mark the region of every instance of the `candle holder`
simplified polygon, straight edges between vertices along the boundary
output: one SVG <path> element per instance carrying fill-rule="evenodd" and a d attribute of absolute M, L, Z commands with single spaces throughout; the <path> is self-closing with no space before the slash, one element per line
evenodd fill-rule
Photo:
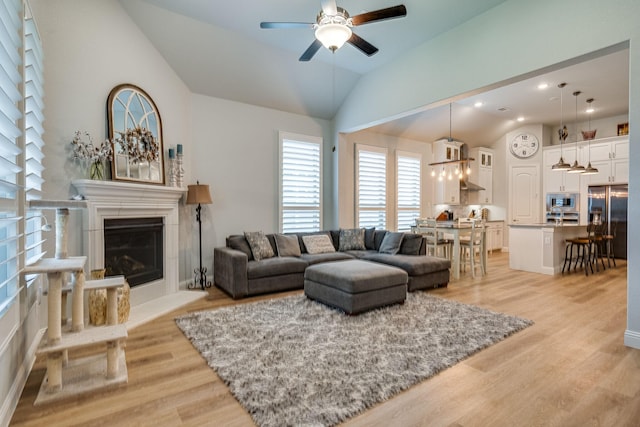
<path fill-rule="evenodd" d="M 179 151 L 176 156 L 176 186 L 180 188 L 184 187 L 183 186 L 184 173 L 183 164 L 183 154 Z"/>

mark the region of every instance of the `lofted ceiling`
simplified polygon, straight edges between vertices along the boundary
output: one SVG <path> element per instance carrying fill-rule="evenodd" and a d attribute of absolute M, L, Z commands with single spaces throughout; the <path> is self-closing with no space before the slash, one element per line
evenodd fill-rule
<path fill-rule="evenodd" d="M 194 93 L 330 120 L 362 75 L 382 66 L 417 46 L 500 4 L 506 0 L 338 0 L 337 4 L 352 15 L 402 4 L 408 9 L 406 17 L 354 27 L 354 32 L 380 49 L 378 53 L 369 58 L 348 44 L 333 53 L 322 47 L 310 62 L 299 62 L 298 58 L 314 39 L 313 29 L 259 29 L 260 21 L 313 22 L 321 8 L 320 0 L 237 0 L 220 5 L 208 0 L 120 0 L 121 5 L 190 89 Z M 506 132 L 527 123 L 557 124 L 559 120 L 558 82 L 568 82 L 564 94 L 565 115 L 575 118 L 573 90 L 581 90 L 580 104 L 590 97 L 595 98 L 596 118 L 628 113 L 628 54 L 626 50 L 617 50 L 612 53 L 568 66 L 460 100 L 453 103 L 452 136 L 474 145 L 491 144 Z M 449 106 L 442 105 L 372 128 L 377 132 L 426 141 L 449 135 Z M 552 86 L 544 92 L 536 88 L 543 80 Z M 472 107 L 477 99 L 485 102 L 482 108 Z M 514 121 L 520 114 L 526 119 L 522 124 Z"/>

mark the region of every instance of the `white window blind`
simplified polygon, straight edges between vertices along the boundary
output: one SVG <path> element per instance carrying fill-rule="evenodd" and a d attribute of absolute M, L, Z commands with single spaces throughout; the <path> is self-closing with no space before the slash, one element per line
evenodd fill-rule
<path fill-rule="evenodd" d="M 285 232 L 303 232 L 318 231 L 322 229 L 322 139 L 314 137 L 280 133 L 280 231 Z"/>
<path fill-rule="evenodd" d="M 386 218 L 387 201 L 386 200 L 386 169 L 387 153 L 385 149 L 372 147 L 356 144 L 357 198 L 357 221 L 358 227 L 385 229 L 387 227 Z"/>
<path fill-rule="evenodd" d="M 43 125 L 44 120 L 43 56 L 42 46 L 34 20 L 29 17 L 25 20 L 25 56 L 24 60 L 25 98 L 24 106 L 25 110 L 25 180 L 26 200 L 41 199 L 43 180 L 42 174 L 43 170 L 42 160 L 44 156 L 42 150 L 44 144 L 43 139 L 44 130 Z M 41 231 L 42 215 L 41 211 L 30 211 L 26 214 L 25 239 L 26 264 L 32 263 L 42 257 L 42 235 Z M 31 284 L 31 279 L 26 281 Z"/>
<path fill-rule="evenodd" d="M 20 146 L 22 114 L 22 73 L 20 72 L 22 64 L 22 4 L 20 0 L 1 0 L 0 5 L 0 316 L 4 315 L 16 296 L 19 288 L 19 245 L 21 237 L 20 217 L 19 210 L 20 184 L 19 180 L 22 169 L 23 158 Z"/>
<path fill-rule="evenodd" d="M 397 231 L 410 231 L 412 225 L 415 225 L 415 218 L 420 217 L 421 197 L 421 158 L 420 154 L 396 152 L 397 162 Z"/>

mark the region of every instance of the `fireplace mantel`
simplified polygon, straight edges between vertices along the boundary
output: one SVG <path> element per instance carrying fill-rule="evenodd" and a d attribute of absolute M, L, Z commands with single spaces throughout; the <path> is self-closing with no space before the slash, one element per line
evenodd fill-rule
<path fill-rule="evenodd" d="M 182 188 L 124 182 L 80 179 L 71 181 L 74 186 L 82 196 L 89 200 L 100 200 L 109 199 L 141 201 L 149 200 L 158 201 L 172 201 L 176 202 L 185 194 L 187 190 Z"/>
<path fill-rule="evenodd" d="M 83 210 L 83 251 L 88 257 L 88 269 L 104 269 L 104 219 L 124 218 L 162 217 L 164 224 L 164 278 L 133 288 L 131 294 L 131 305 L 141 304 L 160 297 L 171 295 L 179 291 L 179 202 L 187 189 L 181 188 L 125 182 L 89 180 L 73 180 L 72 184 L 86 201 L 87 209 Z"/>

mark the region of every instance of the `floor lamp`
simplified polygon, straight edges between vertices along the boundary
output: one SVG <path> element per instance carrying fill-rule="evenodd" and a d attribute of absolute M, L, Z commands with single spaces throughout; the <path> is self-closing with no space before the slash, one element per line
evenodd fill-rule
<path fill-rule="evenodd" d="M 191 288 L 196 288 L 198 283 L 203 291 L 206 287 L 211 287 L 211 282 L 207 282 L 206 274 L 207 272 L 207 268 L 202 266 L 202 232 L 201 209 L 201 204 L 212 204 L 212 199 L 210 194 L 209 185 L 201 184 L 200 185 L 198 180 L 196 185 L 188 185 L 187 204 L 197 204 L 196 213 L 196 221 L 198 222 L 199 230 L 199 269 L 194 269 L 195 276 L 193 284 L 188 286 Z"/>

